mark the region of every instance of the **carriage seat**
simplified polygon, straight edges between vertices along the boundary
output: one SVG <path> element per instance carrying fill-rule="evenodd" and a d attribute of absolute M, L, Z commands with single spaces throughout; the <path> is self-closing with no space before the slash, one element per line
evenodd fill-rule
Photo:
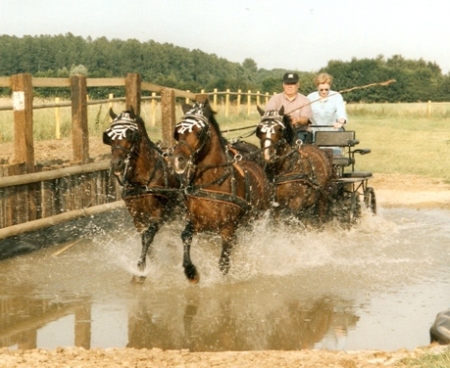
<path fill-rule="evenodd" d="M 355 137 L 355 131 L 317 131 L 315 134 L 315 145 L 330 152 L 332 147 L 338 147 L 343 149 L 343 155 L 332 155 L 332 162 L 339 172 L 338 176 L 349 178 L 364 178 L 371 177 L 373 173 L 367 172 L 358 172 L 354 171 L 355 160 L 354 155 L 359 154 L 364 155 L 370 153 L 371 149 L 352 149 L 360 143 Z M 351 171 L 345 173 L 344 168 L 350 166 L 351 166 Z"/>

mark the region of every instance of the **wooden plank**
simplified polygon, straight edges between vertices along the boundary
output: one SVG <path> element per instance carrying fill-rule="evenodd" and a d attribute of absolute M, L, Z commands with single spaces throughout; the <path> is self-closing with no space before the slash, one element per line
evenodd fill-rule
<path fill-rule="evenodd" d="M 87 81 L 87 87 L 124 87 L 125 85 L 125 78 L 88 78 Z"/>
<path fill-rule="evenodd" d="M 13 175 L 11 171 L 7 171 L 12 175 L 5 175 L 0 182 L 0 188 L 6 187 L 15 186 L 38 182 L 48 180 L 52 180 L 68 176 L 98 171 L 109 170 L 110 166 L 110 161 L 99 161 L 101 162 L 87 164 L 83 165 L 76 165 L 64 168 L 56 169 L 48 171 L 36 172 L 36 173 L 20 175 Z"/>
<path fill-rule="evenodd" d="M 10 77 L 0 77 L 0 87 L 10 87 Z"/>
<path fill-rule="evenodd" d="M 102 205 L 65 212 L 48 218 L 44 218 L 28 222 L 7 227 L 7 228 L 0 229 L 0 239 L 1 239 L 17 235 L 21 233 L 38 230 L 55 225 L 80 218 L 89 216 L 93 216 L 101 213 L 125 207 L 123 200 Z"/>
<path fill-rule="evenodd" d="M 33 77 L 32 79 L 32 83 L 34 87 L 70 87 L 70 78 L 51 78 Z"/>

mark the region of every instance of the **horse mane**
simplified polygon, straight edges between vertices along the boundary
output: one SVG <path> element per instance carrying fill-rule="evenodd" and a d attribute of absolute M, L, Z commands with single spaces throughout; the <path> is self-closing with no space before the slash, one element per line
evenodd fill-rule
<path fill-rule="evenodd" d="M 283 122 L 285 126 L 285 128 L 283 132 L 283 137 L 291 147 L 295 142 L 296 140 L 296 133 L 294 128 L 292 124 L 292 120 L 289 115 L 284 114 L 283 117 Z"/>
<path fill-rule="evenodd" d="M 148 145 L 153 149 L 155 149 L 157 152 L 162 153 L 161 149 L 151 140 L 146 129 L 144 120 L 142 119 L 140 115 L 135 115 L 134 111 L 130 110 L 127 110 L 123 112 L 125 113 L 129 113 L 131 117 L 132 116 L 134 117 L 135 121 L 138 126 L 139 133 L 141 134 L 141 139 Z"/>
<path fill-rule="evenodd" d="M 215 131 L 219 139 L 220 144 L 224 151 L 226 149 L 226 145 L 228 142 L 224 136 L 222 134 L 219 124 L 216 119 L 215 117 L 216 113 L 211 107 L 208 100 L 206 100 L 204 104 L 204 109 L 206 113 L 205 115 L 208 117 L 208 120 Z"/>

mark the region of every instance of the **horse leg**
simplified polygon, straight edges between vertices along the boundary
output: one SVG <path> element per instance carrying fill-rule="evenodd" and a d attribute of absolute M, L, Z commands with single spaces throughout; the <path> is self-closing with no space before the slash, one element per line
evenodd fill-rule
<path fill-rule="evenodd" d="M 329 197 L 325 193 L 321 193 L 318 199 L 317 204 L 317 222 L 318 226 L 322 226 L 323 224 L 329 220 L 330 203 Z"/>
<path fill-rule="evenodd" d="M 223 275 L 225 275 L 228 273 L 230 266 L 230 254 L 234 244 L 236 241 L 236 236 L 234 234 L 227 236 L 222 235 L 222 250 L 219 262 L 219 267 Z"/>
<path fill-rule="evenodd" d="M 181 235 L 182 240 L 183 244 L 183 265 L 185 274 L 190 283 L 196 284 L 200 278 L 195 266 L 193 264 L 190 257 L 190 249 L 193 238 L 194 232 L 193 224 L 189 221 L 186 226 Z"/>
<path fill-rule="evenodd" d="M 141 238 L 141 243 L 142 245 L 141 254 L 137 265 L 140 272 L 144 271 L 146 267 L 146 259 L 150 246 L 152 243 L 155 236 L 160 227 L 157 223 L 153 223 L 142 233 Z"/>

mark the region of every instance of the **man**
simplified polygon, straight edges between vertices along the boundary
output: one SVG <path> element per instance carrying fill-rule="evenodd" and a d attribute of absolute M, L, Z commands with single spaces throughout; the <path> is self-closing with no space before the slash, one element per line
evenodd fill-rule
<path fill-rule="evenodd" d="M 283 77 L 283 92 L 272 96 L 265 107 L 265 111 L 279 110 L 284 105 L 284 112 L 290 116 L 294 127 L 297 131 L 298 137 L 306 143 L 310 143 L 307 130 L 308 130 L 309 121 L 312 116 L 312 110 L 308 98 L 298 92 L 299 86 L 299 77 L 297 73 L 291 72 L 286 72 Z"/>

